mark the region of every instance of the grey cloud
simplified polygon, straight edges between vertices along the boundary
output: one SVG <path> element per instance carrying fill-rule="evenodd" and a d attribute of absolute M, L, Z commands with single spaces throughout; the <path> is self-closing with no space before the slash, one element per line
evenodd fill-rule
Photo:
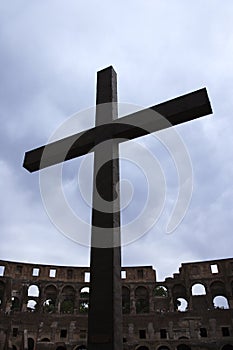
<path fill-rule="evenodd" d="M 232 162 L 232 127 L 231 116 L 233 108 L 232 99 L 232 38 L 231 29 L 233 4 L 228 0 L 223 5 L 216 1 L 197 1 L 191 4 L 186 1 L 175 1 L 168 4 L 163 1 L 150 1 L 146 4 L 140 1 L 99 2 L 95 1 L 82 2 L 70 1 L 66 4 L 60 0 L 33 2 L 15 0 L 14 6 L 3 0 L 0 5 L 1 51 L 0 63 L 1 79 L 0 95 L 1 139 L 1 160 L 4 164 L 0 172 L 1 194 L 1 245 L 0 252 L 1 258 L 8 259 L 61 264 L 84 264 L 89 262 L 89 250 L 77 245 L 62 236 L 52 225 L 44 212 L 40 198 L 37 175 L 28 174 L 21 166 L 24 151 L 43 144 L 59 124 L 69 115 L 94 104 L 96 71 L 112 63 L 118 72 L 120 101 L 149 106 L 207 85 L 215 113 L 213 118 L 207 117 L 177 128 L 185 142 L 191 156 L 194 175 L 194 190 L 192 202 L 186 216 L 174 234 L 169 236 L 164 234 L 164 226 L 176 194 L 177 178 L 168 154 L 158 145 L 145 141 L 157 155 L 165 172 L 168 189 L 168 195 L 165 209 L 156 227 L 140 240 L 124 248 L 123 262 L 130 265 L 155 265 L 160 278 L 176 271 L 182 261 L 187 261 L 227 257 L 231 255 L 232 200 L 231 181 L 233 175 Z M 82 207 L 75 197 L 76 187 L 71 185 L 76 172 L 70 164 L 65 171 L 64 180 L 70 183 L 68 190 L 72 205 L 86 217 L 90 217 L 90 212 Z M 144 191 L 134 176 L 136 201 L 130 209 L 130 216 L 143 203 Z M 86 178 L 83 185 L 87 190 L 91 185 Z M 125 164 L 125 174 L 130 171 Z"/>

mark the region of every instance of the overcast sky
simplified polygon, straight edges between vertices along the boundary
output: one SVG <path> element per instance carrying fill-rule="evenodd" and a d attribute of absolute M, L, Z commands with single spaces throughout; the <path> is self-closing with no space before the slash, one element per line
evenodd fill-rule
<path fill-rule="evenodd" d="M 183 141 L 191 160 L 193 175 L 193 187 L 191 203 L 183 220 L 173 233 L 167 235 L 166 227 L 179 190 L 178 175 L 171 154 L 153 136 L 144 138 L 140 143 L 150 150 L 162 169 L 166 183 L 166 195 L 164 209 L 156 224 L 141 238 L 123 248 L 123 265 L 154 265 L 159 280 L 176 272 L 182 262 L 208 260 L 232 257 L 233 235 L 233 190 L 232 186 L 233 170 L 233 119 L 233 4 L 231 0 L 198 0 L 194 1 L 180 0 L 111 1 L 43 0 L 32 2 L 28 0 L 0 0 L 0 116 L 1 120 L 0 187 L 1 192 L 0 229 L 0 259 L 39 263 L 76 266 L 89 264 L 89 249 L 74 242 L 59 232 L 47 215 L 41 198 L 38 173 L 29 174 L 22 166 L 24 152 L 46 143 L 54 131 L 72 115 L 94 106 L 95 98 L 96 72 L 110 65 L 114 67 L 118 75 L 118 92 L 119 102 L 145 107 L 159 103 L 203 87 L 207 87 L 214 114 L 175 128 Z M 124 159 L 121 163 L 121 175 L 134 186 L 132 200 L 122 212 L 122 224 L 133 220 L 144 206 L 147 175 L 143 175 L 143 165 L 137 166 Z M 90 220 L 90 210 L 87 205 L 81 205 L 77 177 L 80 160 L 75 160 L 64 166 L 64 189 L 67 199 L 74 211 L 86 221 Z M 91 194 L 92 156 L 88 155 L 83 185 L 87 193 Z M 90 113 L 83 122 L 81 116 L 74 133 L 94 124 Z M 155 194 L 159 196 L 160 178 L 155 173 L 153 187 Z M 137 228 L 144 233 L 145 217 Z M 135 149 L 140 165 L 144 157 Z M 122 156 L 128 150 L 125 146 L 121 148 Z M 152 209 L 148 214 L 148 221 L 153 215 Z M 156 169 L 152 162 L 150 173 Z"/>

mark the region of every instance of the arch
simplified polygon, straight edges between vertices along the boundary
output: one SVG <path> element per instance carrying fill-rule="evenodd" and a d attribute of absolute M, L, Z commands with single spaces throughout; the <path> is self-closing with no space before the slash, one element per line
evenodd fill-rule
<path fill-rule="evenodd" d="M 177 350 L 191 350 L 191 349 L 188 345 L 184 344 L 181 344 L 177 346 Z"/>
<path fill-rule="evenodd" d="M 74 301 L 72 300 L 63 300 L 61 304 L 61 309 L 60 307 L 61 313 L 66 313 L 70 314 L 74 312 Z"/>
<path fill-rule="evenodd" d="M 56 302 L 58 294 L 58 291 L 56 287 L 52 284 L 49 285 L 44 288 L 45 300 L 43 303 L 43 311 L 47 313 L 51 313 L 55 312 L 56 308 Z"/>
<path fill-rule="evenodd" d="M 82 313 L 86 313 L 88 312 L 89 304 L 89 296 L 90 288 L 86 286 L 85 286 L 80 289 L 80 295 L 79 308 L 79 312 Z"/>
<path fill-rule="evenodd" d="M 56 301 L 54 299 L 48 298 L 50 299 L 46 299 L 43 304 L 43 311 L 46 313 L 54 313 L 55 311 L 55 305 Z"/>
<path fill-rule="evenodd" d="M 70 296 L 74 296 L 75 295 L 75 291 L 74 287 L 70 285 L 67 285 L 63 287 L 62 291 L 62 295 Z"/>
<path fill-rule="evenodd" d="M 44 338 L 39 341 L 41 342 L 50 342 L 50 339 L 48 338 Z"/>
<path fill-rule="evenodd" d="M 177 339 L 179 340 L 186 339 L 190 339 L 189 338 L 185 336 L 182 336 Z"/>
<path fill-rule="evenodd" d="M 233 350 L 233 345 L 227 344 L 223 346 L 221 350 Z"/>
<path fill-rule="evenodd" d="M 146 287 L 138 286 L 135 291 L 136 307 L 136 313 L 148 313 L 149 311 L 149 295 L 148 291 Z"/>
<path fill-rule="evenodd" d="M 123 314 L 129 314 L 130 312 L 130 291 L 128 287 L 123 286 L 122 289 L 122 310 Z"/>
<path fill-rule="evenodd" d="M 35 343 L 33 338 L 28 338 L 28 350 L 34 350 L 34 343 Z"/>
<path fill-rule="evenodd" d="M 177 298 L 175 301 L 174 308 L 175 306 L 175 310 L 182 312 L 184 312 L 188 310 L 188 303 L 186 299 L 182 298 Z"/>
<path fill-rule="evenodd" d="M 204 285 L 200 283 L 197 283 L 193 285 L 191 291 L 191 292 L 193 296 L 206 295 L 206 289 Z"/>
<path fill-rule="evenodd" d="M 172 294 L 175 299 L 182 298 L 186 299 L 187 298 L 187 294 L 185 286 L 181 284 L 178 284 L 174 285 L 174 286 L 172 290 Z"/>
<path fill-rule="evenodd" d="M 89 298 L 90 288 L 87 286 L 85 286 L 81 288 L 79 294 L 80 292 L 80 298 Z"/>
<path fill-rule="evenodd" d="M 36 310 L 38 304 L 37 303 L 35 300 L 28 300 L 27 305 L 27 309 L 28 311 L 33 312 Z"/>
<path fill-rule="evenodd" d="M 212 297 L 214 297 L 218 295 L 221 295 L 226 297 L 226 295 L 225 286 L 223 282 L 219 281 L 214 281 L 210 286 L 210 290 Z"/>
<path fill-rule="evenodd" d="M 161 285 L 157 286 L 156 286 L 153 291 L 153 295 L 156 297 L 168 297 L 168 290 L 165 286 Z"/>
<path fill-rule="evenodd" d="M 214 308 L 221 309 L 229 309 L 229 304 L 228 300 L 225 296 L 219 295 L 218 295 L 213 298 L 213 302 Z"/>
<path fill-rule="evenodd" d="M 39 297 L 40 293 L 39 287 L 36 285 L 30 285 L 28 289 L 28 297 Z"/>
<path fill-rule="evenodd" d="M 58 293 L 57 287 L 55 285 L 51 284 L 50 284 L 46 286 L 44 290 L 44 294 L 48 296 L 53 295 L 57 295 Z"/>
<path fill-rule="evenodd" d="M 72 286 L 68 285 L 66 286 L 64 286 L 62 290 L 62 294 L 61 311 L 63 313 L 72 313 L 74 312 L 75 294 L 75 290 Z"/>

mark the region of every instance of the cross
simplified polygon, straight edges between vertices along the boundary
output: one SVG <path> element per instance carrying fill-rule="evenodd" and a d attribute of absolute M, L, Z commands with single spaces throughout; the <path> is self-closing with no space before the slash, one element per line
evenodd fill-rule
<path fill-rule="evenodd" d="M 115 70 L 111 66 L 97 73 L 96 126 L 88 130 L 51 143 L 33 150 L 26 152 L 23 165 L 28 171 L 33 172 L 52 165 L 86 154 L 94 148 L 94 175 L 92 221 L 90 279 L 90 294 L 88 316 L 88 350 L 123 350 L 122 337 L 121 275 L 120 214 L 120 199 L 118 186 L 119 180 L 119 143 L 207 115 L 212 113 L 210 102 L 205 88 L 196 91 L 117 119 L 117 79 Z M 98 198 L 102 198 L 106 206 L 103 212 Z M 64 149 L 67 149 L 67 145 L 71 145 L 67 151 L 64 160 Z M 43 153 L 46 148 L 46 157 L 43 158 Z M 104 110 L 100 107 L 105 103 Z"/>

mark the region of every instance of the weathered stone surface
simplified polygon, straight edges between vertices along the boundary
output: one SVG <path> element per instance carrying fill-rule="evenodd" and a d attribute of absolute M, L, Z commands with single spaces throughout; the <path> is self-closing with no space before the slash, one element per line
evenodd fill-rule
<path fill-rule="evenodd" d="M 122 271 L 126 271 L 126 278 L 121 279 L 123 294 L 123 342 L 125 350 L 141 350 L 139 346 L 144 346 L 143 350 L 157 350 L 161 346 L 167 346 L 169 350 L 177 350 L 177 345 L 186 344 L 191 349 L 204 350 L 209 349 L 232 350 L 228 347 L 223 349 L 224 345 L 233 344 L 232 304 L 233 298 L 233 258 L 219 260 L 182 264 L 179 273 L 162 281 L 157 281 L 155 271 L 152 266 L 122 267 Z M 5 350 L 7 344 L 12 344 L 11 349 L 21 350 L 21 345 L 31 339 L 37 344 L 36 350 L 75 350 L 84 348 L 87 343 L 87 336 L 88 318 L 85 307 L 88 303 L 88 294 L 85 288 L 89 288 L 89 282 L 85 282 L 85 276 L 89 271 L 89 267 L 53 266 L 0 261 L 0 266 L 5 267 L 3 276 L 0 276 L 0 350 Z M 226 296 L 230 309 L 214 308 L 213 300 L 218 295 Z M 176 299 L 185 297 L 188 303 L 187 312 L 176 311 Z M 205 287 L 206 295 L 195 295 L 193 286 L 198 283 Z M 39 296 L 28 296 L 28 291 L 31 285 L 39 287 Z M 27 307 L 29 299 L 37 302 L 38 306 L 34 310 Z M 54 307 L 47 307 L 45 303 L 49 299 L 55 300 Z M 212 273 L 210 268 L 217 265 L 218 273 Z M 55 277 L 49 277 L 51 269 L 56 271 Z M 206 303 L 194 302 L 200 298 Z M 33 276 L 33 271 L 39 272 L 38 276 Z M 164 293 L 161 290 L 160 286 L 164 286 Z M 12 300 L 12 296 L 19 301 Z M 36 291 L 34 287 L 34 295 Z"/>

